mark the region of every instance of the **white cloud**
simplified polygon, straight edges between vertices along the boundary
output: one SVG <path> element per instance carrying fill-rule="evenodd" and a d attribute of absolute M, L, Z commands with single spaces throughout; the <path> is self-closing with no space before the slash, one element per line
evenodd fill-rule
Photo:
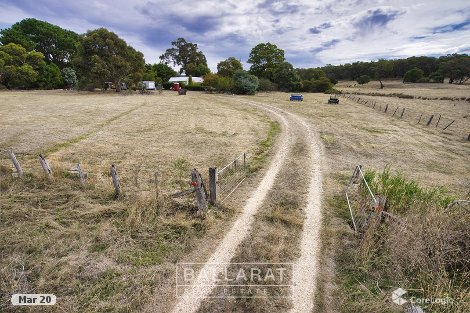
<path fill-rule="evenodd" d="M 81 33 L 91 28 L 106 27 L 121 36 L 136 48 L 144 53 L 148 62 L 157 62 L 160 55 L 178 36 L 197 43 L 205 54 L 212 70 L 216 70 L 216 63 L 230 56 L 235 56 L 245 62 L 252 47 L 261 42 L 272 42 L 286 51 L 287 58 L 297 67 L 315 66 L 329 63 L 336 64 L 360 60 L 365 61 L 382 57 L 406 57 L 414 55 L 435 55 L 456 52 L 470 52 L 466 42 L 470 42 L 470 27 L 461 27 L 458 32 L 433 33 L 433 29 L 449 25 L 456 25 L 470 20 L 470 3 L 466 0 L 418 0 L 414 1 L 404 0 L 325 0 L 321 1 L 301 0 L 231 0 L 225 1 L 203 0 L 181 0 L 175 3 L 164 0 L 134 1 L 116 0 L 112 2 L 94 1 L 48 0 L 39 1 L 23 0 L 3 0 L 0 4 L 0 24 L 8 25 L 27 17 L 35 17 Z M 322 28 L 328 22 L 331 26 Z"/>

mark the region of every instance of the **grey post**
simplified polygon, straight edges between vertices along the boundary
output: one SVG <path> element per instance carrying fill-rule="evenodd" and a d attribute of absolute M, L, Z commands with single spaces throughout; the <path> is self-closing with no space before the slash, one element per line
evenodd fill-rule
<path fill-rule="evenodd" d="M 86 183 L 85 176 L 81 168 L 80 163 L 77 163 L 77 169 L 81 184 L 84 189 L 86 189 Z"/>
<path fill-rule="evenodd" d="M 207 211 L 207 205 L 206 198 L 202 185 L 202 180 L 200 175 L 196 169 L 194 169 L 191 174 L 192 182 L 193 185 L 195 189 L 198 208 L 198 214 L 202 215 L 206 213 Z"/>
<path fill-rule="evenodd" d="M 121 193 L 121 188 L 116 168 L 114 164 L 112 164 L 111 167 L 111 175 L 113 183 L 115 189 L 115 193 L 116 197 L 119 197 Z"/>
<path fill-rule="evenodd" d="M 42 167 L 44 171 L 48 176 L 49 180 L 53 180 L 52 171 L 44 156 L 41 153 L 39 156 L 39 160 Z"/>
<path fill-rule="evenodd" d="M 7 152 L 12 162 L 16 169 L 19 178 L 23 176 L 23 172 L 21 167 L 19 163 L 16 158 L 15 154 L 14 154 L 12 149 L 9 149 Z"/>

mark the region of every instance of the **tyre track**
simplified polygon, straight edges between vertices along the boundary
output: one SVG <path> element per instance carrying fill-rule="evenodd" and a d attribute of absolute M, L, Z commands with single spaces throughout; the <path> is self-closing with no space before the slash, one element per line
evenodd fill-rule
<path fill-rule="evenodd" d="M 202 273 L 217 271 L 222 272 L 224 262 L 228 264 L 235 254 L 237 247 L 249 233 L 257 210 L 263 202 L 268 192 L 273 186 L 276 177 L 284 163 L 286 157 L 291 148 L 290 136 L 291 128 L 286 118 L 273 109 L 265 108 L 272 115 L 281 123 L 283 130 L 280 141 L 280 146 L 266 173 L 257 189 L 253 193 L 246 203 L 240 215 L 217 248 L 215 252 L 210 257 L 200 271 L 193 283 L 184 293 L 174 308 L 173 312 L 184 313 L 196 312 L 200 305 L 203 299 L 209 295 L 213 288 L 211 285 L 215 285 L 214 277 L 208 277 Z"/>
<path fill-rule="evenodd" d="M 224 263 L 228 263 L 235 255 L 237 248 L 250 232 L 258 209 L 261 205 L 269 191 L 273 188 L 276 177 L 285 162 L 284 162 L 292 147 L 296 133 L 300 133 L 307 144 L 310 163 L 309 170 L 310 174 L 307 199 L 304 211 L 305 217 L 300 246 L 300 256 L 296 261 L 294 266 L 292 296 L 292 307 L 291 312 L 311 312 L 313 308 L 317 273 L 318 255 L 320 248 L 321 205 L 322 183 L 322 168 L 323 147 L 317 133 L 303 118 L 270 105 L 251 101 L 240 100 L 239 103 L 252 106 L 267 112 L 276 118 L 281 123 L 283 130 L 280 141 L 280 146 L 262 181 L 247 202 L 240 215 L 217 248 L 204 265 L 199 273 L 203 273 L 214 269 L 214 264 L 218 264 L 217 271 L 221 273 Z M 185 292 L 174 308 L 173 312 L 196 312 L 204 299 L 209 295 L 216 283 L 213 279 L 200 274 Z"/>

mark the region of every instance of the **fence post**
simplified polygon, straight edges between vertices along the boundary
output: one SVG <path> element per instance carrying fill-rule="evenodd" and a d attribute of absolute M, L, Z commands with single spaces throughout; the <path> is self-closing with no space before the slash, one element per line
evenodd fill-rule
<path fill-rule="evenodd" d="M 115 194 L 116 198 L 120 196 L 121 192 L 121 188 L 117 172 L 116 168 L 114 164 L 112 164 L 111 167 L 111 175 L 113 183 L 115 190 Z"/>
<path fill-rule="evenodd" d="M 404 114 L 405 110 L 405 109 L 404 107 L 401 113 L 400 118 L 402 118 Z"/>
<path fill-rule="evenodd" d="M 441 118 L 441 114 L 439 114 L 439 116 L 438 120 L 436 124 L 436 129 L 438 126 Z"/>
<path fill-rule="evenodd" d="M 207 210 L 206 194 L 203 192 L 202 184 L 202 180 L 200 175 L 196 169 L 195 169 L 191 172 L 192 184 L 195 189 L 198 208 L 198 214 L 202 214 L 206 212 Z"/>
<path fill-rule="evenodd" d="M 16 158 L 15 154 L 13 153 L 12 149 L 9 149 L 7 152 L 12 162 L 16 169 L 19 178 L 23 176 L 23 172 L 21 167 L 19 163 Z"/>
<path fill-rule="evenodd" d="M 429 120 L 426 125 L 427 126 L 429 126 L 431 123 L 434 117 L 434 115 L 431 115 L 430 119 Z"/>
<path fill-rule="evenodd" d="M 469 133 L 467 140 L 470 141 L 470 135 Z"/>
<path fill-rule="evenodd" d="M 387 113 L 388 108 L 389 104 L 387 102 L 384 113 Z"/>
<path fill-rule="evenodd" d="M 417 124 L 419 124 L 421 120 L 423 114 L 422 112 L 420 116 Z"/>
<path fill-rule="evenodd" d="M 42 154 L 39 155 L 39 160 L 42 167 L 44 171 L 48 176 L 49 180 L 53 180 L 52 171 L 50 167 Z"/>
<path fill-rule="evenodd" d="M 393 117 L 399 108 L 400 107 L 397 107 L 392 116 Z"/>
<path fill-rule="evenodd" d="M 77 169 L 81 184 L 84 189 L 86 189 L 86 185 L 85 176 L 81 168 L 80 163 L 77 164 Z"/>
<path fill-rule="evenodd" d="M 209 202 L 211 205 L 215 205 L 217 201 L 217 168 L 209 168 L 209 189 L 210 193 Z"/>

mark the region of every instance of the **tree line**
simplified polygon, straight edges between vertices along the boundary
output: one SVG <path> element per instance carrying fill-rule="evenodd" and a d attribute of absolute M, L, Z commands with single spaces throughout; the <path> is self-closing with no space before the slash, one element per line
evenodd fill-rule
<path fill-rule="evenodd" d="M 90 90 L 103 87 L 104 82 L 113 82 L 118 92 L 122 83 L 136 87 L 141 80 L 151 80 L 164 85 L 168 82 L 169 78 L 178 74 L 172 66 L 179 67 L 179 74 L 185 73 L 190 79 L 190 87 L 209 88 L 216 91 L 253 94 L 257 91 L 283 91 L 334 92 L 333 86 L 340 80 L 356 80 L 360 83 L 366 83 L 372 79 L 380 81 L 389 78 L 398 78 L 411 82 L 443 82 L 445 78 L 449 78 L 449 82 L 461 84 L 470 78 L 470 57 L 466 55 L 448 55 L 437 58 L 424 56 L 393 60 L 380 60 L 372 62 L 356 62 L 337 66 L 332 65 L 316 68 L 296 68 L 285 59 L 285 51 L 271 43 L 260 43 L 252 48 L 247 61 L 250 65 L 249 70 L 244 70 L 241 61 L 234 57 L 230 57 L 218 63 L 216 73 L 211 73 L 204 54 L 197 45 L 180 38 L 172 42 L 170 47 L 159 57 L 160 62 L 155 64 L 146 64 L 142 53 L 136 50 L 115 34 L 104 28 L 91 30 L 81 35 L 52 24 L 32 18 L 28 18 L 0 31 L 0 83 L 8 88 L 34 89 L 77 88 Z M 191 76 L 204 76 L 203 87 L 191 82 Z"/>
<path fill-rule="evenodd" d="M 354 80 L 361 84 L 366 83 L 371 80 L 377 80 L 381 82 L 384 79 L 401 79 L 405 82 L 420 83 L 443 83 L 445 78 L 449 78 L 448 83 L 462 84 L 470 78 L 470 56 L 463 54 L 454 54 L 439 57 L 419 56 L 415 56 L 403 59 L 389 60 L 382 59 L 377 61 L 367 62 L 355 62 L 337 66 L 333 65 L 327 65 L 321 68 L 331 80 Z"/>

